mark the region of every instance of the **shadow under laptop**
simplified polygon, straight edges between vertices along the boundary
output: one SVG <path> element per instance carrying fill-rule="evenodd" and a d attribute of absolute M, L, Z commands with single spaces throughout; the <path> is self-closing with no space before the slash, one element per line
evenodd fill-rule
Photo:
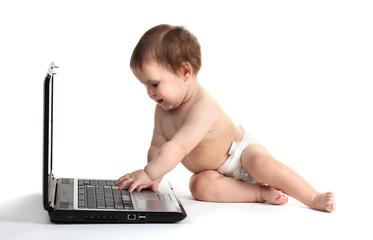
<path fill-rule="evenodd" d="M 5 202 L 0 202 L 0 221 L 7 222 L 29 223 L 42 224 L 48 224 L 50 223 L 48 215 L 46 211 L 44 210 L 42 202 L 43 202 L 41 193 L 35 193 L 33 194 L 29 194 L 12 199 L 8 200 Z"/>

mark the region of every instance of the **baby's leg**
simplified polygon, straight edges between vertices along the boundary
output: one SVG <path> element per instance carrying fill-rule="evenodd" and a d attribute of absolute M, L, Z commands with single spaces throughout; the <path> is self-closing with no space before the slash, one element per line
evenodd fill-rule
<path fill-rule="evenodd" d="M 190 190 L 195 198 L 202 201 L 219 202 L 268 202 L 274 204 L 282 204 L 286 203 L 288 199 L 282 192 L 270 187 L 259 184 L 250 184 L 230 177 L 226 177 L 215 171 L 211 170 L 209 170 L 193 175 L 190 181 Z"/>
<path fill-rule="evenodd" d="M 247 172 L 259 183 L 265 183 L 274 188 L 280 190 L 289 195 L 297 199 L 308 206 L 315 209 L 332 212 L 335 208 L 335 201 L 333 193 L 330 192 L 326 193 L 319 193 L 304 179 L 289 167 L 274 159 L 263 146 L 255 144 L 256 145 L 249 145 L 244 151 L 241 158 L 242 165 Z"/>

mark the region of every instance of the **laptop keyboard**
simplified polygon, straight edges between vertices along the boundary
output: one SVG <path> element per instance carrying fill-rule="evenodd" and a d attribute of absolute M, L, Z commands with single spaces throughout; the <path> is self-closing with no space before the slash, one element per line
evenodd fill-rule
<path fill-rule="evenodd" d="M 78 208 L 85 209 L 121 209 L 132 210 L 133 206 L 129 192 L 127 190 L 123 190 L 119 191 L 118 186 L 114 186 L 115 181 L 109 180 L 93 180 L 79 179 L 78 182 Z"/>

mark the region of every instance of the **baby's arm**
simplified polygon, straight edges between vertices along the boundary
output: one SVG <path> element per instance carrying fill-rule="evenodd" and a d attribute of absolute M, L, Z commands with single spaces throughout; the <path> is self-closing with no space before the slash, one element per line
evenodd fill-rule
<path fill-rule="evenodd" d="M 155 115 L 155 119 L 153 135 L 150 148 L 149 148 L 148 152 L 147 161 L 148 163 L 157 156 L 163 144 L 167 142 L 167 139 L 164 137 L 163 132 L 161 127 L 161 123 L 158 111 L 156 111 Z M 152 189 L 153 191 L 157 191 L 159 184 L 164 176 L 161 176 L 153 181 Z"/>
<path fill-rule="evenodd" d="M 155 158 L 150 161 L 144 169 L 148 176 L 152 179 L 156 179 L 172 170 L 174 168 L 199 144 L 208 132 L 215 121 L 216 111 L 212 104 L 208 104 L 205 100 L 193 106 L 187 115 L 182 126 L 173 137 L 170 141 L 164 143 Z"/>
<path fill-rule="evenodd" d="M 193 107 L 187 115 L 182 126 L 169 142 L 168 142 L 162 134 L 155 134 L 157 133 L 161 133 L 161 125 L 158 125 L 159 129 L 155 129 L 152 142 L 152 146 L 149 150 L 148 156 L 155 155 L 154 159 L 148 159 L 149 162 L 145 168 L 123 176 L 117 182 L 118 186 L 120 183 L 120 188 L 128 188 L 128 192 L 132 192 L 136 187 L 139 192 L 143 188 L 150 186 L 154 180 L 157 180 L 173 169 L 179 163 L 196 147 L 208 132 L 215 121 L 216 113 L 216 109 L 209 104 L 202 102 Z M 163 143 L 159 149 L 157 149 L 161 142 Z"/>
<path fill-rule="evenodd" d="M 164 176 L 159 177 L 159 178 L 152 181 L 143 170 L 139 170 L 134 172 L 124 175 L 118 179 L 115 185 L 119 186 L 119 190 L 125 188 L 127 189 L 132 184 L 136 177 L 135 175 L 145 178 L 146 183 L 143 182 L 142 186 L 137 186 L 137 191 L 141 191 L 144 188 L 151 188 L 155 192 L 157 191 L 159 184 Z M 155 111 L 154 122 L 154 126 L 153 135 L 150 147 L 148 151 L 147 161 L 148 163 L 154 158 L 158 155 L 159 151 L 163 144 L 167 142 L 167 140 L 163 134 L 161 121 L 159 109 L 159 106 L 157 106 Z M 128 190 L 131 192 L 134 190 L 130 189 Z"/>

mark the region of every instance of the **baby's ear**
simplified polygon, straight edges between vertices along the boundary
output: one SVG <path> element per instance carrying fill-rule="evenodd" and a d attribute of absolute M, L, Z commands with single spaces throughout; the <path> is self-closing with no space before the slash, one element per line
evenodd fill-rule
<path fill-rule="evenodd" d="M 183 80 L 189 80 L 193 75 L 193 69 L 190 63 L 186 61 L 185 61 L 181 64 L 180 68 L 180 72 L 181 76 L 185 79 Z"/>

